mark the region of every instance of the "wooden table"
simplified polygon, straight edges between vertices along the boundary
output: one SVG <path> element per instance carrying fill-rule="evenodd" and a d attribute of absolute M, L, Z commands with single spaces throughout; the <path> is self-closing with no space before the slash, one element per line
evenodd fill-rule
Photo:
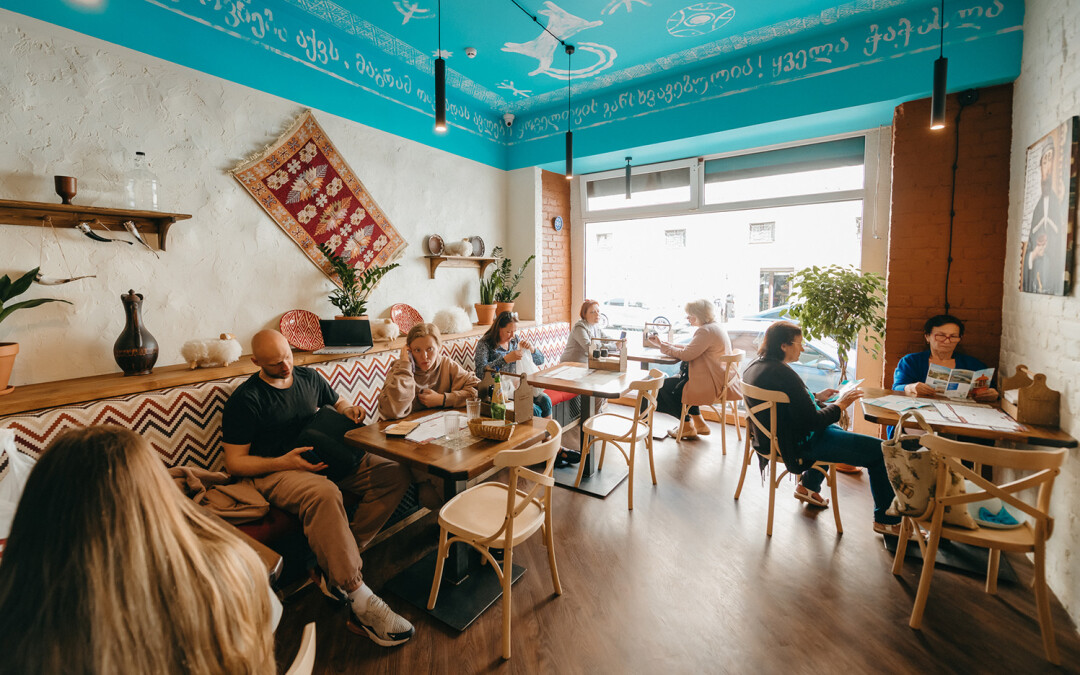
<path fill-rule="evenodd" d="M 937 422 L 928 422 L 935 432 L 952 435 L 999 441 L 1006 441 L 1051 447 L 1068 448 L 1077 447 L 1078 441 L 1067 433 L 1058 428 L 1030 425 L 1023 425 L 1024 429 L 1020 431 L 1012 431 L 970 426 L 961 426 Z M 870 405 L 860 400 L 864 418 L 868 421 L 885 425 L 895 425 L 899 420 L 900 414 L 890 410 Z M 886 395 L 903 395 L 903 392 L 873 388 L 865 388 L 867 397 L 876 398 Z M 949 400 L 940 397 L 936 400 Z"/>
<path fill-rule="evenodd" d="M 594 413 L 594 398 L 615 399 L 628 389 L 630 384 L 647 376 L 645 371 L 630 371 L 619 373 L 613 371 L 591 370 L 592 374 L 607 374 L 612 377 L 601 382 L 592 382 L 564 379 L 546 374 L 565 366 L 587 368 L 587 364 L 566 362 L 542 370 L 528 377 L 529 384 L 541 388 L 568 392 L 582 396 L 579 430 L 581 443 L 580 448 L 584 451 L 584 424 Z M 604 499 L 629 475 L 627 467 L 617 463 L 609 463 L 609 470 L 602 475 L 596 468 L 596 453 L 590 452 L 585 459 L 585 467 L 580 485 L 575 485 L 578 467 L 572 466 L 554 469 L 554 477 L 558 485 Z"/>
<path fill-rule="evenodd" d="M 438 444 L 440 439 L 419 443 L 385 434 L 383 428 L 395 422 L 386 421 L 349 431 L 344 440 L 350 445 L 429 474 L 442 480 L 444 497 L 448 501 L 494 471 L 494 456 L 504 450 L 527 447 L 545 439 L 547 419 L 534 418 L 531 423 L 516 425 L 507 441 L 500 442 L 476 438 L 472 444 L 458 450 Z M 501 597 L 501 587 L 494 572 L 480 564 L 479 553 L 465 544 L 451 545 L 444 571 L 444 579 L 435 609 L 427 612 L 460 632 Z M 405 600 L 425 611 L 435 568 L 436 552 L 432 552 L 390 580 L 386 587 Z M 512 581 L 517 581 L 526 569 L 515 563 L 512 570 Z M 439 412 L 432 409 L 410 414 L 406 419 L 415 419 Z M 466 429 L 458 433 L 469 437 Z"/>
<path fill-rule="evenodd" d="M 663 354 L 659 349 L 653 348 L 638 347 L 634 348 L 628 348 L 627 360 L 643 363 L 644 370 L 649 370 L 652 364 L 658 364 L 671 365 L 679 363 L 680 359 Z"/>

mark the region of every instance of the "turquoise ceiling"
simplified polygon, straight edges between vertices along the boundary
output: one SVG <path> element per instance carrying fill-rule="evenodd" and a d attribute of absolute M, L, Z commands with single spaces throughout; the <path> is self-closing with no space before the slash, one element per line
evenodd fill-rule
<path fill-rule="evenodd" d="M 691 0 L 516 0 L 540 20 L 536 24 L 510 0 L 442 0 L 442 49 L 448 65 L 448 134 L 433 132 L 433 60 L 438 50 L 437 0 L 2 0 L 0 6 L 361 122 L 368 125 L 501 168 L 539 165 L 555 169 L 562 160 L 569 78 L 576 161 L 579 172 L 613 168 L 629 153 L 638 163 L 742 148 L 887 124 L 897 102 L 927 96 L 941 32 L 938 3 L 931 0 L 737 0 L 698 2 Z M 949 91 L 1010 81 L 1019 74 L 1023 4 L 1021 0 L 969 0 L 945 3 L 945 51 L 950 60 Z M 571 60 L 543 26 L 577 49 Z M 509 111 L 517 117 L 509 129 L 501 117 Z"/>

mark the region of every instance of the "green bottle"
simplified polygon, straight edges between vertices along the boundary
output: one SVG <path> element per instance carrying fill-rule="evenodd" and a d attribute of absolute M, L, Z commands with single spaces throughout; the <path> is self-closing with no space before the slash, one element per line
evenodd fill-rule
<path fill-rule="evenodd" d="M 502 390 L 500 374 L 497 370 L 494 374 L 494 381 L 491 402 L 491 412 L 493 420 L 505 420 L 506 406 L 506 401 Z"/>

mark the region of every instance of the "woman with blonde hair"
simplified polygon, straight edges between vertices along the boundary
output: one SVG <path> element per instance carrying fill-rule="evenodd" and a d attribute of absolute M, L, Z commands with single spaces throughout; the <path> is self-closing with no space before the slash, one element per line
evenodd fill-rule
<path fill-rule="evenodd" d="M 690 405 L 688 418 L 682 420 L 669 434 L 676 437 L 688 438 L 709 434 L 710 430 L 697 406 L 714 403 L 727 383 L 727 396 L 734 400 L 741 398 L 736 368 L 727 369 L 715 358 L 732 352 L 730 339 L 724 328 L 716 322 L 714 305 L 704 298 L 687 303 L 685 307 L 687 321 L 697 329 L 688 345 L 680 345 L 663 341 L 654 335 L 648 341 L 664 354 L 680 359 L 680 376 L 666 379 L 657 396 L 657 410 L 679 418 L 684 403 Z"/>
<path fill-rule="evenodd" d="M 409 415 L 413 410 L 463 407 L 468 399 L 477 397 L 478 378 L 451 358 L 442 353 L 440 331 L 433 323 L 421 323 L 412 327 L 408 333 L 399 358 L 392 364 L 378 399 L 378 408 L 383 419 L 399 419 Z"/>
<path fill-rule="evenodd" d="M 275 673 L 273 645 L 273 611 L 267 571 L 254 551 L 224 525 L 210 518 L 181 494 L 146 441 L 131 431 L 109 425 L 66 431 L 47 448 L 28 478 L 0 564 L 0 673 Z"/>

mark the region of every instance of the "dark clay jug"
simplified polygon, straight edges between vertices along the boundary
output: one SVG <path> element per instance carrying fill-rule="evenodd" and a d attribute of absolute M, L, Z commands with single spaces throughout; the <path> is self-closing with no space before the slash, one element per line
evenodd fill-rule
<path fill-rule="evenodd" d="M 143 295 L 130 290 L 127 294 L 121 296 L 126 315 L 126 326 L 114 345 L 114 358 L 126 376 L 150 374 L 159 354 L 158 342 L 142 324 L 141 311 Z"/>

